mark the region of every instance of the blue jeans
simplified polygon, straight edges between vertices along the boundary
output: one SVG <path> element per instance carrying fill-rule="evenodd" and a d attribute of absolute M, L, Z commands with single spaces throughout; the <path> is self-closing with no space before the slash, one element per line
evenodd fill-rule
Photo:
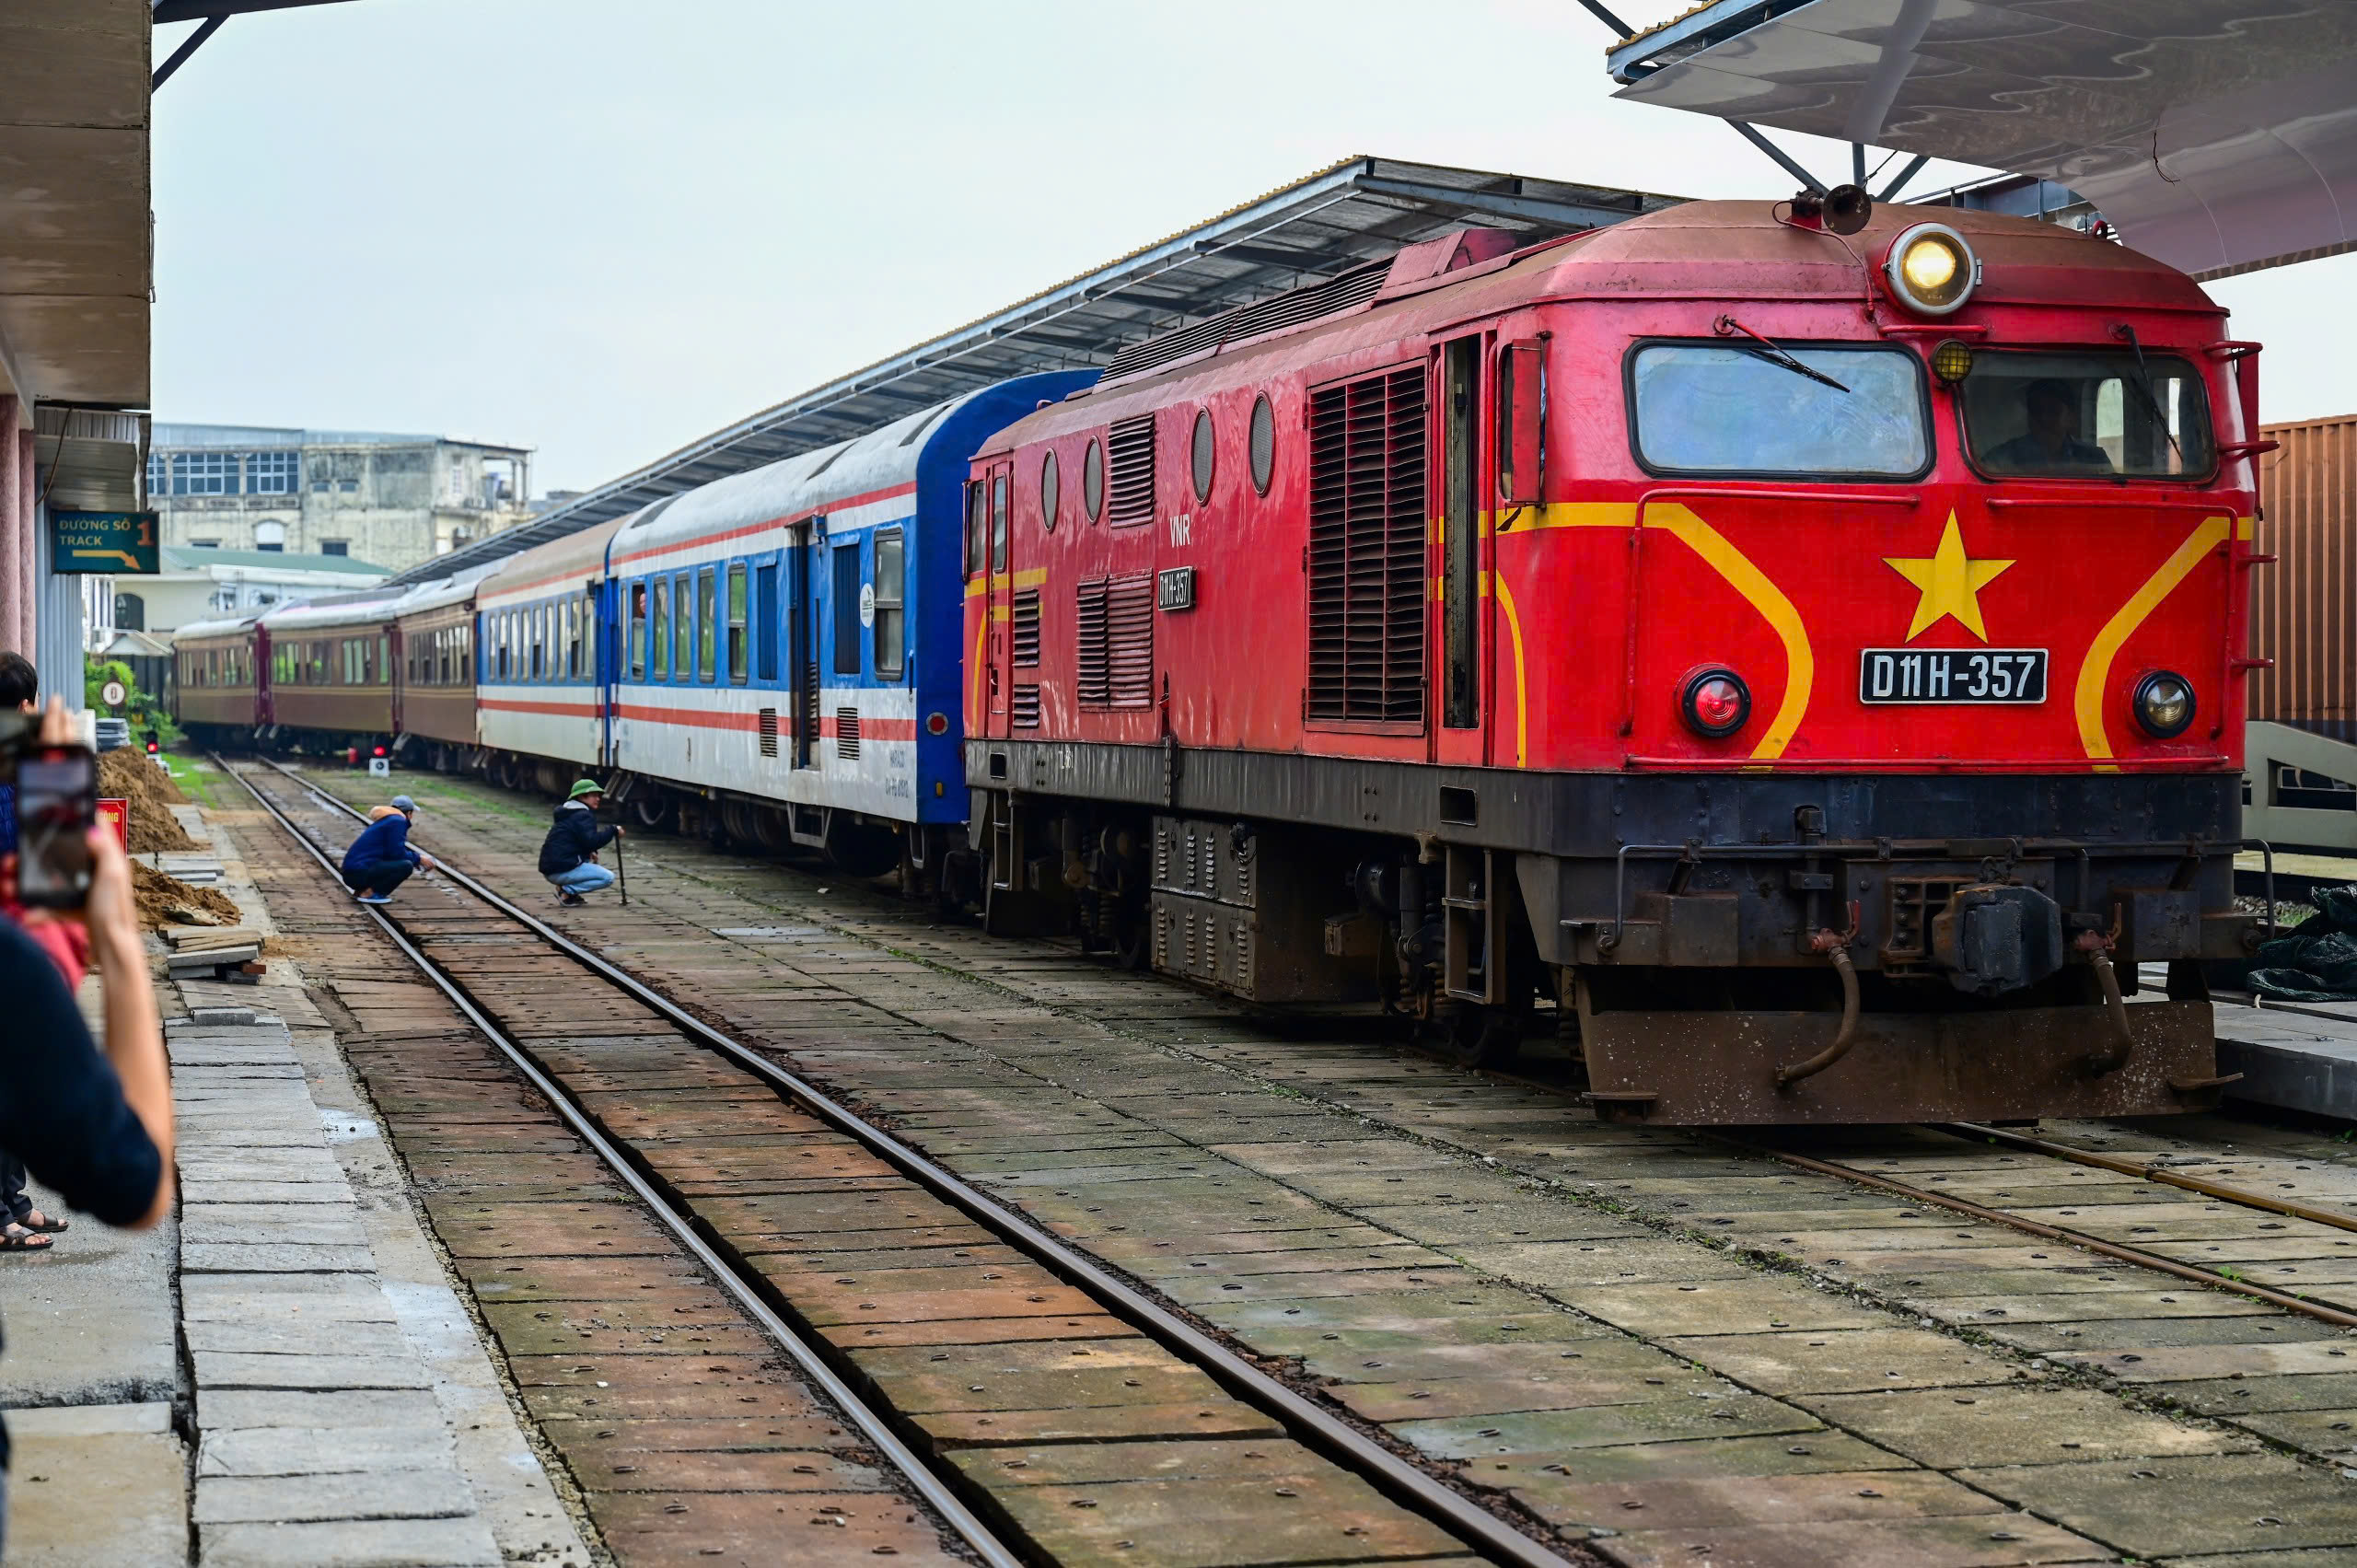
<path fill-rule="evenodd" d="M 612 885 L 616 880 L 615 873 L 599 865 L 590 862 L 585 862 L 570 871 L 549 877 L 548 880 L 562 891 L 576 894 L 586 894 L 601 890 Z"/>

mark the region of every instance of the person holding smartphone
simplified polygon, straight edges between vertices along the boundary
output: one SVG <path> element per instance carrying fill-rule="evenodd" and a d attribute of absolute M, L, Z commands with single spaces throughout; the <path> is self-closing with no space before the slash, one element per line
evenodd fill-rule
<path fill-rule="evenodd" d="M 0 1146 L 0 1252 L 32 1252 L 48 1250 L 54 1245 L 53 1237 L 70 1228 L 64 1217 L 48 1215 L 34 1204 L 27 1191 L 27 1172 L 23 1162 Z M 39 688 L 37 671 L 20 654 L 0 651 L 0 714 L 33 715 Z M 0 857 L 15 853 L 17 847 L 14 784 L 0 781 Z"/>
<path fill-rule="evenodd" d="M 0 1016 L 0 1142 L 71 1204 L 114 1226 L 147 1229 L 171 1209 L 174 1121 L 164 1042 L 135 909 L 129 860 L 110 831 L 94 824 L 83 829 L 78 856 L 60 854 L 56 866 L 28 868 L 23 847 L 0 858 L 0 905 L 23 913 L 0 920 L 0 993 L 10 1004 Z M 43 924 L 68 924 L 86 939 L 103 990 L 104 1047 L 94 1044 L 54 955 L 35 928 Z M 73 726 L 61 703 L 53 698 L 42 718 L 38 748 L 53 761 L 76 753 L 91 765 L 87 786 L 95 810 L 95 758 L 73 743 Z M 83 893 L 78 909 L 28 906 L 27 884 L 55 889 L 78 884 Z M 0 1426 L 0 1555 L 5 1553 L 6 1435 Z"/>
<path fill-rule="evenodd" d="M 397 796 L 390 803 L 393 811 L 381 817 L 372 812 L 370 823 L 349 848 L 341 866 L 342 876 L 360 902 L 380 905 L 391 902 L 391 895 L 415 870 L 435 868 L 435 861 L 408 844 L 407 836 L 418 807 L 408 796 Z"/>

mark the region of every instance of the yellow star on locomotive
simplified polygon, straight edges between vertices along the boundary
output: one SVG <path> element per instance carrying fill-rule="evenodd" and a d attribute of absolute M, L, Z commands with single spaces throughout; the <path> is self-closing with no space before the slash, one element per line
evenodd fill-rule
<path fill-rule="evenodd" d="M 1884 562 L 1922 592 L 1906 636 L 1910 642 L 1950 615 L 1983 642 L 1989 640 L 1977 598 L 1978 592 L 2015 563 L 2012 559 L 1968 559 L 1956 516 L 1951 512 L 1934 554 L 1927 558 L 1886 558 Z"/>

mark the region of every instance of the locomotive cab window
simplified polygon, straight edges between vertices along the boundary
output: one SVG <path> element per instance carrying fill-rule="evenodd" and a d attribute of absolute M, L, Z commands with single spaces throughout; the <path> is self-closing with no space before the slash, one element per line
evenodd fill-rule
<path fill-rule="evenodd" d="M 1924 381 L 1920 358 L 1902 348 L 1874 346 L 1727 345 L 1723 343 L 1655 343 L 1638 345 L 1629 358 L 1628 379 L 1634 451 L 1649 472 L 1721 475 L 1913 478 L 1929 470 L 1932 452 Z"/>
<path fill-rule="evenodd" d="M 1978 351 L 1959 388 L 1959 404 L 1972 461 L 1991 477 L 2202 479 L 2214 469 L 2212 436 L 2203 382 L 2192 365 L 2174 355 L 2104 349 L 2061 352 Z"/>

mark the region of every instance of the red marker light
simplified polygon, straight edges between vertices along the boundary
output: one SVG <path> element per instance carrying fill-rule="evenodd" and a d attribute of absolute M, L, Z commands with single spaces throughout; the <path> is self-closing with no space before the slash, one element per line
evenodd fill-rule
<path fill-rule="evenodd" d="M 948 726 L 948 721 L 946 714 L 940 712 L 935 712 L 928 715 L 926 722 L 926 728 L 928 733 L 935 736 L 940 736 L 946 733 Z"/>
<path fill-rule="evenodd" d="M 381 758 L 388 756 L 387 748 L 381 745 L 374 748 L 372 753 L 373 757 Z"/>
<path fill-rule="evenodd" d="M 1696 671 L 1685 683 L 1681 704 L 1689 726 L 1707 738 L 1722 738 L 1740 729 L 1749 717 L 1751 701 L 1747 687 L 1736 674 L 1721 667 Z"/>
<path fill-rule="evenodd" d="M 159 743 L 153 740 L 146 742 L 145 749 L 148 754 L 157 754 L 160 750 Z"/>

